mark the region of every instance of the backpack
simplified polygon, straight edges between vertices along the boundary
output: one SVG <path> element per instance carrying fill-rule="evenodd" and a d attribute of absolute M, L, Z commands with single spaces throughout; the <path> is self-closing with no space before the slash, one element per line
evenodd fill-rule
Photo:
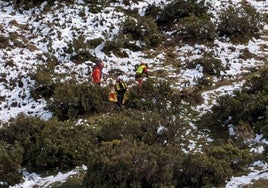
<path fill-rule="evenodd" d="M 127 84 L 125 82 L 121 81 L 118 83 L 117 82 L 116 91 L 126 91 L 127 89 Z"/>

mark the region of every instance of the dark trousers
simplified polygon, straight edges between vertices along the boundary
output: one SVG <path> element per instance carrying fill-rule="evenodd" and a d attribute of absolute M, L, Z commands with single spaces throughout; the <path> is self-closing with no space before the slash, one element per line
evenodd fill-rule
<path fill-rule="evenodd" d="M 124 93 L 126 92 L 117 92 L 117 103 L 120 108 L 123 103 Z"/>

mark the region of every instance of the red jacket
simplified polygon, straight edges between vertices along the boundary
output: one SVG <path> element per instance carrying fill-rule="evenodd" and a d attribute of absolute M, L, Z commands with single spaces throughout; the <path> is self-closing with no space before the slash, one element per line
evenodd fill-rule
<path fill-rule="evenodd" d="M 98 66 L 97 66 L 93 68 L 92 77 L 92 81 L 93 83 L 97 83 L 100 84 L 101 80 L 102 72 L 101 68 Z"/>

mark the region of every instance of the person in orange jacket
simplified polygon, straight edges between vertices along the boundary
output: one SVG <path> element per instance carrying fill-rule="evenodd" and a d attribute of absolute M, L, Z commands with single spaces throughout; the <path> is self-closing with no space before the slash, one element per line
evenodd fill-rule
<path fill-rule="evenodd" d="M 91 74 L 92 78 L 92 82 L 98 85 L 102 84 L 101 83 L 102 75 L 102 70 L 104 66 L 103 62 L 102 61 L 98 61 L 94 67 L 93 66 L 92 76 Z"/>

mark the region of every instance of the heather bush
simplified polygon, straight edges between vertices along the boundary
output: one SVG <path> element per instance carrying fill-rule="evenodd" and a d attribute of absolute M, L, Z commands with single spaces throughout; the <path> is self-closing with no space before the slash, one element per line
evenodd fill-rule
<path fill-rule="evenodd" d="M 124 40 L 123 40 L 119 37 L 114 38 L 116 39 L 111 40 L 107 40 L 103 49 L 103 52 L 107 54 L 107 55 L 111 55 L 111 53 L 115 54 L 117 56 L 122 57 L 122 53 L 121 50 L 124 46 Z"/>
<path fill-rule="evenodd" d="M 221 185 L 224 185 L 225 181 L 229 179 L 235 172 L 242 171 L 245 169 L 247 164 L 248 164 L 254 161 L 248 150 L 242 150 L 230 144 L 224 144 L 220 145 L 214 145 L 207 147 L 209 148 L 204 149 L 203 153 L 190 153 L 184 161 L 183 161 L 181 173 L 179 175 L 178 183 L 179 187 L 183 187 L 187 186 L 194 187 L 217 187 Z"/>
<path fill-rule="evenodd" d="M 5 124 L 2 129 L 0 129 L 1 140 L 3 140 L 8 143 L 12 145 L 13 145 L 17 142 L 18 143 L 24 148 L 24 152 L 22 154 L 23 161 L 23 165 L 27 163 L 31 166 L 32 166 L 32 164 L 31 160 L 34 160 L 37 150 L 34 146 L 34 144 L 37 140 L 37 139 L 45 125 L 45 122 L 43 122 L 39 119 L 35 118 L 28 118 L 24 115 L 20 113 L 17 117 L 11 120 L 10 125 Z"/>
<path fill-rule="evenodd" d="M 68 168 L 84 164 L 87 160 L 87 154 L 92 146 L 90 142 L 91 138 L 90 132 L 86 126 L 82 125 L 76 125 L 70 122 L 62 122 L 50 120 L 46 125 L 39 136 L 40 136 L 35 144 L 38 149 L 38 155 L 34 157 L 34 161 L 33 162 L 34 166 L 42 168 L 53 168 L 57 167 L 62 168 Z"/>
<path fill-rule="evenodd" d="M 227 126 L 231 124 L 233 125 L 237 125 L 239 121 L 242 117 L 242 113 L 250 99 L 249 95 L 243 94 L 243 96 L 240 92 L 236 92 L 236 95 L 234 96 L 227 95 L 219 97 L 216 104 L 211 108 L 211 112 L 209 112 L 203 116 L 201 121 L 200 123 L 205 126 L 203 127 L 209 128 L 212 130 L 213 134 L 217 134 L 216 138 L 217 137 L 224 138 L 228 138 Z M 226 131 L 224 131 L 223 127 L 225 127 Z M 222 130 L 220 131 L 215 131 L 217 130 Z"/>
<path fill-rule="evenodd" d="M 167 116 L 164 116 L 155 112 L 142 112 L 138 111 L 131 109 L 133 110 L 126 110 L 120 113 L 115 113 L 111 116 L 104 119 L 98 123 L 99 127 L 98 131 L 96 132 L 99 141 L 103 141 L 120 140 L 124 138 L 129 138 L 127 139 L 139 141 L 149 145 L 157 143 L 160 144 L 167 142 L 174 143 L 174 138 L 176 134 L 180 129 L 179 125 L 183 123 L 183 121 L 175 120 L 171 121 Z"/>
<path fill-rule="evenodd" d="M 28 10 L 28 9 L 33 8 L 40 5 L 44 2 L 46 2 L 50 5 L 53 5 L 55 1 L 51 0 L 13 0 L 13 1 L 16 6 L 16 7 L 21 8 Z M 61 0 L 64 1 L 66 3 L 72 3 L 75 1 L 73 0 Z"/>
<path fill-rule="evenodd" d="M 268 139 L 268 113 L 266 110 L 265 115 L 265 119 L 266 119 L 264 123 L 264 127 L 263 125 L 256 124 L 255 126 L 257 127 L 261 127 L 260 131 L 266 139 L 267 137 Z"/>
<path fill-rule="evenodd" d="M 8 37 L 6 37 L 2 35 L 0 35 L 0 48 L 3 49 L 4 49 L 10 46 Z"/>
<path fill-rule="evenodd" d="M 240 42 L 247 41 L 251 38 L 254 37 L 258 37 L 260 33 L 259 32 L 262 27 L 262 17 L 260 13 L 253 7 L 249 5 L 240 4 L 239 6 L 230 6 L 226 9 L 222 10 L 222 11 L 219 17 L 219 21 L 217 29 L 219 36 L 225 36 L 229 38 L 233 41 L 236 42 Z"/>
<path fill-rule="evenodd" d="M 4 141 L 0 140 L 0 184 L 2 188 L 7 188 L 16 184 L 19 183 L 22 178 L 22 174 L 19 171 L 21 167 L 22 159 L 23 148 L 21 147 L 19 143 L 15 142 L 14 144 L 10 144 Z"/>
<path fill-rule="evenodd" d="M 129 100 L 126 106 L 129 107 L 144 111 L 148 111 L 148 110 L 156 112 L 159 112 L 164 115 L 171 113 L 172 111 L 176 111 L 178 106 L 180 102 L 180 97 L 178 93 L 174 92 L 169 83 L 169 82 L 162 80 L 155 80 L 149 78 L 149 79 L 145 80 L 142 86 L 134 86 L 130 91 Z"/>
<path fill-rule="evenodd" d="M 159 14 L 159 15 L 153 17 L 157 18 L 156 21 L 158 25 L 161 29 L 168 30 L 172 27 L 173 27 L 174 23 L 184 18 L 188 17 L 192 14 L 197 15 L 195 16 L 199 17 L 203 15 L 206 15 L 207 11 L 207 7 L 205 7 L 204 2 L 205 1 L 200 1 L 198 2 L 194 0 L 187 0 L 189 1 L 181 0 L 175 0 L 167 5 Z M 155 14 L 150 13 L 154 16 Z"/>
<path fill-rule="evenodd" d="M 156 24 L 151 17 L 139 17 L 135 18 L 131 17 L 129 17 L 121 24 L 119 36 L 118 37 L 122 40 L 123 38 L 123 43 L 125 48 L 129 48 L 133 50 L 136 50 L 147 49 L 158 46 L 162 41 L 163 39 L 161 33 L 160 33 Z M 139 40 L 139 43 L 134 42 Z"/>
<path fill-rule="evenodd" d="M 125 139 L 120 140 L 114 140 L 103 142 L 101 143 L 100 147 L 96 148 L 90 157 L 87 165 L 88 167 L 87 173 L 84 179 L 84 183 L 85 187 L 156 187 L 171 187 L 175 185 L 174 174 L 179 167 L 182 156 L 180 150 L 176 148 L 167 146 L 163 147 L 159 145 L 146 145 L 141 142 L 137 142 Z"/>
<path fill-rule="evenodd" d="M 94 38 L 96 39 L 91 39 L 89 42 L 90 45 L 94 48 L 95 48 L 101 44 L 102 42 L 103 44 L 103 39 L 101 38 Z"/>
<path fill-rule="evenodd" d="M 84 179 L 84 183 L 85 187 L 109 187 L 117 185 L 119 187 L 146 187 L 148 186 L 163 187 L 176 185 L 175 175 L 177 172 L 184 155 L 177 146 L 176 137 L 178 132 L 180 132 L 180 125 L 183 121 L 172 118 L 171 115 L 167 116 L 153 111 L 149 111 L 145 112 L 132 109 L 130 110 L 126 109 L 121 111 L 113 113 L 98 121 L 98 128 L 96 129 L 97 143 L 92 151 L 87 164 L 88 168 L 87 173 Z"/>
<path fill-rule="evenodd" d="M 24 115 L 20 114 L 17 118 L 13 119 L 9 124 L 0 129 L 1 140 L 8 143 L 12 146 L 16 146 L 16 142 L 23 150 L 15 155 L 21 159 L 21 164 L 29 169 L 36 170 L 47 169 L 52 169 L 56 167 L 63 169 L 64 168 L 69 168 L 86 163 L 87 159 L 87 154 L 94 143 L 93 131 L 88 126 L 82 125 L 75 125 L 75 123 L 69 121 L 61 122 L 56 119 L 52 119 L 48 121 L 44 121 L 34 117 L 27 117 Z M 18 162 L 18 159 L 14 159 L 14 163 Z"/>
<path fill-rule="evenodd" d="M 158 16 L 159 18 L 160 12 L 163 10 L 158 6 L 156 6 L 158 5 L 154 3 L 149 5 L 148 5 L 147 9 L 145 11 L 145 15 L 146 17 L 150 17 L 154 19 L 152 20 L 157 20 Z"/>
<path fill-rule="evenodd" d="M 198 67 L 199 66 L 201 66 L 202 73 L 206 75 L 210 75 L 219 77 L 221 74 L 221 72 L 225 71 L 225 69 L 221 63 L 221 60 L 216 58 L 209 55 L 203 58 L 200 58 L 192 60 L 192 61 L 187 64 L 187 68 L 194 69 Z"/>
<path fill-rule="evenodd" d="M 107 1 L 103 0 L 86 0 L 85 4 L 86 3 L 90 5 L 90 9 L 89 9 L 91 13 L 96 13 L 100 12 L 103 8 L 106 2 L 107 4 Z"/>
<path fill-rule="evenodd" d="M 56 60 L 52 58 L 53 59 L 49 59 L 46 64 L 37 66 L 37 70 L 29 76 L 35 81 L 34 86 L 31 90 L 31 96 L 36 99 L 38 99 L 42 97 L 45 98 L 49 98 L 53 95 L 54 91 L 55 84 L 53 80 L 54 69 L 57 62 Z"/>
<path fill-rule="evenodd" d="M 230 144 L 213 145 L 204 148 L 202 153 L 192 153 L 185 155 L 180 150 L 176 140 L 176 132 L 180 132 L 178 123 L 176 129 L 166 126 L 167 117 L 165 120 L 153 113 L 122 112 L 122 114 L 116 114 L 99 122 L 100 127 L 97 131 L 97 136 L 99 144 L 95 146 L 88 160 L 87 167 L 88 165 L 87 173 L 84 179 L 84 183 L 85 187 L 108 187 L 116 185 L 119 187 L 142 187 L 146 186 L 165 187 L 171 187 L 175 186 L 182 187 L 191 186 L 189 187 L 219 186 L 224 184 L 225 180 L 231 177 L 234 173 L 243 171 L 247 164 L 252 163 L 252 157 L 247 149 L 241 149 Z M 158 138 L 162 136 L 154 123 L 165 124 L 166 130 L 162 129 L 167 132 L 165 142 L 159 142 Z"/>
<path fill-rule="evenodd" d="M 197 88 L 191 91 L 187 90 L 180 92 L 173 89 L 168 81 L 159 79 L 149 79 L 151 78 L 145 80 L 142 86 L 135 86 L 130 89 L 129 99 L 126 105 L 127 108 L 132 108 L 143 111 L 150 111 L 157 112 L 165 116 L 169 116 L 169 114 L 177 114 L 185 108 L 182 101 L 186 101 L 192 105 L 202 104 L 203 99 L 200 93 Z"/>
<path fill-rule="evenodd" d="M 238 131 L 240 127 L 244 127 L 241 133 L 241 138 L 247 138 L 246 134 L 252 134 L 251 131 L 252 129 L 256 133 L 264 133 L 265 136 L 267 121 L 267 111 L 268 99 L 267 95 L 268 89 L 266 80 L 267 78 L 267 70 L 264 70 L 257 75 L 246 82 L 245 85 L 246 88 L 240 91 L 236 91 L 232 96 L 228 95 L 222 96 L 218 98 L 217 103 L 212 107 L 212 111 L 208 113 L 201 118 L 200 125 L 204 125 L 204 127 L 208 127 L 212 130 L 222 129 L 224 126 L 226 131 L 221 131 L 221 138 L 223 135 L 227 136 L 227 132 L 226 128 L 231 124 L 235 126 Z M 217 133 L 217 130 L 212 132 Z M 244 129 L 248 126 L 249 128 Z"/>
<path fill-rule="evenodd" d="M 23 114 L 19 114 L 17 117 L 10 120 L 10 125 L 7 123 L 3 125 L 2 129 L 0 129 L 1 139 L 9 143 L 14 144 L 16 141 L 26 148 L 30 148 L 30 142 L 35 140 L 35 135 L 39 134 L 44 127 L 45 126 L 45 122 L 40 120 L 39 118 L 28 118 Z M 27 160 L 28 159 L 25 155 L 23 158 Z"/>
<path fill-rule="evenodd" d="M 53 113 L 57 117 L 61 120 L 72 119 L 76 118 L 80 115 L 88 114 L 90 113 L 94 113 L 107 112 L 113 104 L 108 101 L 108 95 L 109 91 L 108 88 L 102 87 L 98 87 L 98 86 L 86 83 L 79 83 L 73 79 L 67 81 L 63 83 L 58 83 L 55 87 L 54 93 L 51 98 L 48 102 L 48 107 Z"/>
<path fill-rule="evenodd" d="M 262 92 L 267 92 L 268 88 L 268 85 L 266 80 L 268 79 L 268 68 L 264 68 L 264 69 L 259 71 L 259 74 L 256 75 L 248 80 L 245 84 L 245 85 L 247 88 L 247 93 L 252 94 L 254 94 Z"/>
<path fill-rule="evenodd" d="M 91 49 L 95 47 L 101 43 L 102 41 L 103 40 L 99 38 L 94 40 L 88 41 L 85 38 L 85 36 L 81 35 L 80 36 L 72 41 L 72 44 L 70 44 L 68 49 L 67 50 L 68 53 L 72 55 L 71 56 L 70 59 L 77 64 L 80 64 L 86 61 L 93 60 L 94 60 L 94 56 L 89 52 L 89 49 Z"/>
<path fill-rule="evenodd" d="M 173 27 L 177 31 L 176 34 L 176 38 L 180 39 L 180 38 L 187 42 L 191 42 L 196 43 L 196 42 L 201 43 L 212 41 L 213 41 L 216 35 L 215 28 L 215 26 L 210 19 L 210 17 L 206 15 L 199 16 L 199 17 L 194 14 L 191 14 L 187 17 L 185 17 L 179 20 L 177 24 Z"/>

